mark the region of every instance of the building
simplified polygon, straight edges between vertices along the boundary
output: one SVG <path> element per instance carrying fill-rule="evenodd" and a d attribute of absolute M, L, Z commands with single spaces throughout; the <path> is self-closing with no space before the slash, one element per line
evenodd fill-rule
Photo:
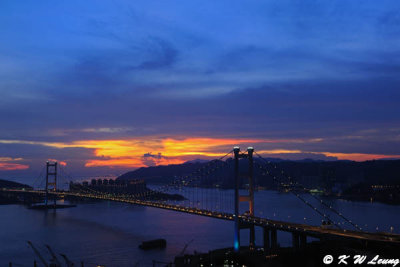
<path fill-rule="evenodd" d="M 93 191 L 105 193 L 120 194 L 139 194 L 145 192 L 149 190 L 146 186 L 146 182 L 142 179 L 128 180 L 130 181 L 124 180 L 102 179 L 92 179 L 90 183 L 86 181 L 80 183 L 76 183 L 70 182 L 69 188 L 71 192 L 88 192 Z"/>

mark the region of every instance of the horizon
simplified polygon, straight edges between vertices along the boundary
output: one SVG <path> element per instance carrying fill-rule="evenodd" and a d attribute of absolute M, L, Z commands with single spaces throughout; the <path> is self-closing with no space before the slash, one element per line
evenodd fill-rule
<path fill-rule="evenodd" d="M 28 182 L 40 172 L 46 160 L 57 160 L 76 176 L 104 175 L 149 166 L 176 164 L 195 159 L 214 159 L 222 156 L 236 145 L 243 147 L 252 146 L 263 156 L 286 159 L 341 160 L 360 161 L 386 159 L 400 159 L 400 80 L 398 74 L 400 67 L 400 25 L 398 17 L 400 3 L 391 1 L 356 1 L 351 2 L 287 1 L 247 2 L 223 1 L 215 3 L 173 1 L 168 4 L 160 2 L 155 6 L 144 1 L 131 2 L 127 1 L 72 1 L 54 4 L 50 1 L 0 2 L 0 33 L 3 37 L 0 47 L 0 165 L 0 179 L 10 178 Z"/>
<path fill-rule="evenodd" d="M 188 160 L 182 163 L 160 164 L 149 166 L 144 166 L 131 169 L 127 169 L 120 173 L 113 172 L 107 173 L 96 174 L 94 173 L 89 175 L 83 176 L 72 176 L 68 173 L 68 177 L 71 181 L 76 182 L 89 181 L 94 178 L 116 179 L 116 178 L 129 172 L 133 172 L 140 169 L 145 168 L 157 167 L 176 166 L 184 164 L 192 164 L 190 163 L 200 164 L 208 162 L 214 160 L 221 160 L 219 159 L 206 159 L 196 158 L 191 160 Z M 371 159 L 362 161 L 358 161 L 343 159 L 335 159 L 331 158 L 323 159 L 301 158 L 297 159 L 284 159 L 276 157 L 262 157 L 266 160 L 270 160 L 274 162 L 291 162 L 304 162 L 308 163 L 313 162 L 345 162 L 364 163 L 374 161 L 400 161 L 400 159 L 396 158 Z M 1 177 L 0 176 L 0 180 L 16 182 L 21 183 L 25 183 L 21 179 L 29 178 L 22 176 L 17 178 L 9 177 L 9 179 Z M 53 161 L 60 164 L 65 167 L 66 166 L 63 162 Z M 225 161 L 229 159 L 229 158 L 222 160 Z M 254 158 L 254 160 L 258 160 L 258 158 Z"/>

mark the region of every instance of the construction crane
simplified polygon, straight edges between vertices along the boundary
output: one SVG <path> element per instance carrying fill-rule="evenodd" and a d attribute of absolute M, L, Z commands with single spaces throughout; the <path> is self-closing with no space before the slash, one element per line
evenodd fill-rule
<path fill-rule="evenodd" d="M 183 256 L 187 248 L 194 240 L 193 238 L 192 240 L 185 244 L 184 248 L 182 250 L 179 255 L 182 255 Z"/>
<path fill-rule="evenodd" d="M 57 266 L 62 266 L 58 259 L 57 259 L 56 255 L 53 251 L 49 245 L 45 245 L 46 247 L 49 251 L 52 257 L 51 261 L 53 261 L 51 262 Z"/>
<path fill-rule="evenodd" d="M 67 267 L 73 267 L 74 266 L 73 262 L 71 262 L 65 254 L 60 254 L 64 259 L 67 265 Z M 83 267 L 83 264 L 82 265 Z"/>
<path fill-rule="evenodd" d="M 34 252 L 43 264 L 45 267 L 49 267 L 49 264 L 47 262 L 36 248 L 32 243 L 31 241 L 28 241 L 26 242 L 30 245 Z"/>

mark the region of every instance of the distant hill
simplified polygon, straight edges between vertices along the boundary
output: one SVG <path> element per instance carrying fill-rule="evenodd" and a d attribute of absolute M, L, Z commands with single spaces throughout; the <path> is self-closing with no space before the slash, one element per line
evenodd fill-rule
<path fill-rule="evenodd" d="M 167 183 L 172 180 L 177 176 L 183 176 L 189 174 L 193 172 L 207 163 L 208 162 L 193 162 L 195 163 L 185 162 L 187 163 L 173 165 L 161 166 L 147 167 L 143 167 L 133 171 L 128 172 L 118 177 L 117 179 L 120 180 L 145 179 L 149 183 Z"/>
<path fill-rule="evenodd" d="M 21 183 L 5 180 L 0 179 L 0 205 L 9 204 L 19 204 L 25 202 L 19 198 L 18 195 L 13 194 L 9 194 L 6 192 L 1 190 L 2 188 L 15 189 L 31 189 L 33 188 L 29 186 Z"/>
<path fill-rule="evenodd" d="M 257 167 L 254 168 L 254 174 L 256 185 L 274 189 L 278 186 L 271 177 L 274 175 L 283 181 L 287 181 L 282 171 L 293 180 L 304 185 L 308 188 L 320 188 L 328 190 L 338 186 L 342 189 L 361 183 L 366 184 L 396 184 L 400 185 L 400 160 L 377 160 L 361 162 L 347 161 L 324 161 L 307 159 L 298 161 L 293 161 L 277 159 L 267 159 L 277 166 L 276 170 L 271 165 L 268 167 L 269 175 L 265 175 L 265 171 L 258 167 L 265 163 L 258 158 L 254 158 Z M 122 180 L 143 179 L 148 183 L 169 183 L 178 177 L 182 177 L 190 174 L 210 163 L 208 162 L 194 161 L 193 163 L 189 162 L 182 164 L 163 166 L 145 167 L 125 173 L 117 178 Z M 203 181 L 203 186 L 212 186 L 218 184 L 227 187 L 232 187 L 233 183 L 232 179 L 233 175 L 233 162 L 231 158 L 224 162 L 220 161 L 221 164 L 231 164 L 230 167 L 215 171 L 210 177 Z M 245 172 L 247 168 L 247 164 L 246 160 L 240 160 L 240 170 Z M 245 179 L 242 183 L 246 183 Z"/>
<path fill-rule="evenodd" d="M 199 159 L 195 159 L 193 160 L 187 161 L 183 164 L 194 163 L 205 163 L 211 161 L 209 160 Z"/>
<path fill-rule="evenodd" d="M 0 188 L 25 188 L 30 189 L 33 187 L 28 186 L 28 185 L 16 182 L 5 180 L 0 179 Z"/>

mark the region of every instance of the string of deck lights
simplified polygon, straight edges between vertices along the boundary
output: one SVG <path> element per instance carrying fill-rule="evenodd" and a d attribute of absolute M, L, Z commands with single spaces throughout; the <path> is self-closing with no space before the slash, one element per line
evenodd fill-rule
<path fill-rule="evenodd" d="M 340 226 L 340 224 L 334 221 L 328 216 L 324 213 L 320 211 L 315 207 L 308 201 L 306 200 L 298 194 L 290 190 L 288 191 L 291 193 L 317 213 L 328 221 L 334 225 L 339 229 L 343 229 Z M 284 183 L 278 180 L 278 178 L 274 175 L 270 175 L 273 179 L 276 182 L 283 187 L 284 187 Z M 269 175 L 269 172 L 267 168 L 257 163 L 254 164 L 257 165 L 258 165 L 260 169 L 261 169 L 267 172 L 265 173 Z"/>
<path fill-rule="evenodd" d="M 311 198 L 312 197 L 318 201 L 326 207 L 332 211 L 343 219 L 352 225 L 352 226 L 361 231 L 363 229 L 349 219 L 347 218 L 341 213 L 332 207 L 332 206 L 316 196 L 310 193 Z M 309 192 L 305 186 L 301 184 L 297 181 L 293 181 L 291 176 L 286 174 L 285 174 L 284 170 L 281 169 L 281 174 L 287 177 L 291 184 L 293 183 L 298 186 L 302 188 L 303 190 L 304 191 L 309 193 Z M 276 164 L 272 164 L 272 162 L 268 161 L 263 158 L 256 152 L 255 152 L 259 158 L 260 157 L 263 160 L 267 162 L 267 164 L 274 165 L 275 170 L 277 167 L 277 165 Z"/>
<path fill-rule="evenodd" d="M 192 182 L 198 180 L 198 177 L 204 177 L 202 176 L 194 176 L 200 172 L 201 174 L 204 169 L 206 169 L 214 164 L 216 165 L 220 163 L 225 157 L 231 153 L 231 151 L 218 159 L 209 162 L 190 174 L 179 178 L 174 180 L 174 181 L 169 184 L 165 185 L 153 190 L 145 192 L 140 193 L 135 195 L 131 195 L 131 197 L 135 198 L 139 197 L 139 198 L 151 196 L 151 195 L 156 194 L 160 192 L 167 192 L 171 187 L 175 188 L 179 188 L 183 186 L 187 186 Z M 215 168 L 211 170 L 214 171 L 220 168 Z M 210 171 L 206 174 L 210 174 L 211 172 Z"/>
<path fill-rule="evenodd" d="M 196 181 L 197 181 L 214 173 L 227 165 L 227 163 L 222 161 L 223 162 L 220 161 L 224 158 L 219 158 L 221 159 L 215 160 L 212 162 L 215 163 L 215 167 L 210 169 L 210 167 L 204 174 L 203 170 L 207 169 L 207 165 L 200 168 L 196 171 L 189 175 L 184 176 L 183 178 L 179 180 L 178 187 L 180 190 L 184 190 L 191 184 Z M 196 190 L 191 189 L 192 197 L 190 202 L 190 198 L 189 200 L 189 205 L 190 207 L 191 203 L 192 202 L 194 206 L 194 199 L 195 199 L 194 195 L 197 190 L 197 183 L 195 189 Z M 202 190 L 202 199 L 201 203 L 202 203 L 206 202 L 207 208 L 208 206 L 208 201 L 204 201 L 204 195 Z M 167 187 L 163 188 L 161 192 L 165 192 L 172 186 Z M 198 199 L 200 197 L 197 197 L 197 202 L 199 202 Z M 212 163 L 208 165 L 212 166 Z M 158 193 L 161 190 L 157 190 Z M 207 197 L 206 200 L 210 200 Z M 200 173 L 200 175 L 196 174 Z M 175 186 L 175 182 L 173 186 Z"/>
<path fill-rule="evenodd" d="M 190 174 L 176 179 L 171 183 L 160 187 L 154 190 L 150 190 L 133 195 L 119 195 L 122 197 L 129 199 L 133 199 L 149 197 L 149 196 L 161 193 L 166 192 L 172 187 L 175 188 L 177 187 L 181 189 L 186 187 L 195 181 L 199 180 L 204 177 L 208 176 L 218 170 L 227 165 L 227 163 L 223 161 L 221 165 L 220 162 L 233 151 L 229 151 L 228 153 L 218 159 L 209 162 Z M 320 215 L 340 229 L 340 223 L 337 223 L 328 217 L 327 215 L 320 211 L 309 202 L 302 197 L 298 194 L 293 192 L 294 191 L 288 190 L 304 203 Z M 93 193 L 97 195 L 104 196 L 108 196 L 113 195 L 92 189 L 88 187 L 85 187 L 85 191 Z M 344 219 L 360 230 L 359 227 L 346 218 L 340 213 L 335 210 L 335 212 Z M 270 165 L 273 165 L 271 162 L 266 160 L 256 152 L 254 153 L 266 163 Z M 325 206 L 329 208 L 330 207 L 326 203 L 312 195 L 311 195 Z M 278 180 L 276 176 L 271 177 L 282 186 L 284 186 L 283 182 Z M 283 170 L 281 170 L 282 175 L 283 175 L 291 181 L 291 177 L 285 174 Z M 64 170 L 60 164 L 60 169 L 62 173 L 66 174 Z M 267 174 L 269 174 L 268 168 L 264 168 Z M 273 168 L 277 170 L 277 166 L 274 164 Z M 210 170 L 211 165 L 216 165 Z M 194 203 L 194 196 L 192 199 L 192 203 Z M 295 183 L 296 185 L 301 186 L 299 183 Z M 189 207 L 191 205 L 189 199 Z M 202 199 L 201 203 L 205 202 Z M 242 152 L 243 155 L 247 155 L 246 154 Z M 334 210 L 333 207 L 329 209 Z M 306 189 L 303 185 L 302 188 Z M 261 164 L 259 168 L 262 168 Z M 204 174 L 204 169 L 206 171 Z"/>
<path fill-rule="evenodd" d="M 172 187 L 182 189 L 188 188 L 191 183 L 208 177 L 216 171 L 227 166 L 232 162 L 222 161 L 222 160 L 233 151 L 230 152 L 218 159 L 209 162 L 190 174 L 174 180 L 172 183 L 162 186 L 161 192 L 164 192 L 168 190 Z M 299 194 L 294 192 L 292 189 L 296 186 L 303 188 L 304 191 L 310 193 L 305 187 L 296 181 L 293 180 L 291 176 L 287 174 L 282 170 L 278 170 L 277 165 L 265 159 L 256 152 L 255 153 L 265 164 L 264 166 L 255 162 L 253 163 L 256 165 L 282 186 L 287 188 L 285 184 L 279 178 L 269 171 L 268 165 L 272 166 L 273 169 L 277 169 L 279 174 L 289 181 L 290 186 L 288 191 L 293 194 L 305 204 L 334 225 L 337 228 L 341 229 L 340 224 L 332 220 L 325 214 L 316 208 Z M 137 199 L 137 196 L 150 196 L 150 195 L 159 193 L 161 191 L 149 190 L 144 193 L 133 195 L 120 195 L 101 192 L 85 187 L 83 192 L 91 192 L 88 197 L 92 197 L 100 199 L 109 199 L 124 202 L 151 205 L 158 207 L 163 204 L 155 202 L 151 203 L 150 201 Z M 315 199 L 319 201 L 323 205 L 335 213 L 354 227 L 361 231 L 361 227 L 349 220 L 344 215 L 322 200 L 314 195 L 310 194 Z M 197 193 L 197 201 L 199 198 L 198 184 L 195 184 L 194 190 L 191 190 L 192 196 L 192 202 L 194 206 L 194 194 Z M 65 179 L 64 175 L 68 175 L 61 164 L 60 167 L 60 178 Z M 45 168 L 44 167 L 38 177 L 34 180 L 33 184 L 35 184 L 42 175 Z M 211 212 L 206 210 L 195 207 L 194 210 L 205 212 Z M 220 192 L 219 198 L 220 204 L 225 204 L 222 197 Z M 206 200 L 209 201 L 213 200 L 214 195 L 206 197 Z M 71 195 L 86 197 L 84 194 L 76 193 Z M 187 209 L 187 207 L 180 207 L 177 205 L 176 209 Z M 164 204 L 163 208 L 169 206 L 173 207 L 168 204 Z M 203 199 L 204 190 L 201 190 Z M 391 232 L 393 232 L 393 227 L 391 227 Z M 189 207 L 191 204 L 190 199 L 189 201 Z M 71 176 L 68 177 L 72 180 Z M 214 201 L 218 203 L 218 200 Z M 378 232 L 378 227 L 376 229 Z"/>
<path fill-rule="evenodd" d="M 155 190 L 151 190 L 134 195 L 122 195 L 118 196 L 129 199 L 145 198 L 155 194 L 162 193 L 168 191 L 172 187 L 176 188 L 177 186 L 182 189 L 182 188 L 186 187 L 193 182 L 205 176 L 203 171 L 210 167 L 215 163 L 215 167 L 206 171 L 207 176 L 223 167 L 227 165 L 226 161 L 222 164 L 217 165 L 226 157 L 233 151 L 229 151 L 228 153 L 216 160 L 211 161 L 205 165 L 201 167 L 194 172 L 190 174 L 175 180 L 171 183 L 163 186 Z M 322 216 L 339 228 L 340 226 L 312 205 L 306 200 L 302 198 L 299 194 L 295 194 L 300 200 L 311 208 L 320 215 Z M 94 193 L 95 195 L 106 196 L 110 196 L 113 194 L 106 193 L 92 189 L 88 187 L 84 191 Z M 61 172 L 67 175 L 61 165 L 60 166 Z M 283 183 L 278 181 L 274 175 L 274 180 L 278 182 L 282 185 Z M 258 157 L 262 158 L 265 161 L 260 155 L 256 153 Z M 202 203 L 204 203 L 204 199 L 202 196 Z M 208 208 L 208 201 L 206 201 L 206 205 Z M 201 174 L 198 177 L 199 172 Z M 208 198 L 205 199 L 208 200 Z M 189 204 L 190 207 L 190 201 Z"/>
<path fill-rule="evenodd" d="M 312 197 L 318 201 L 323 205 L 332 211 L 354 227 L 358 230 L 362 231 L 362 228 L 360 227 L 349 219 L 347 218 L 341 213 L 332 207 L 332 206 L 321 199 L 310 193 L 311 197 Z M 281 174 L 285 176 L 290 182 L 292 184 L 294 184 L 302 188 L 304 192 L 308 192 L 309 194 L 309 190 L 297 181 L 293 181 L 292 177 L 286 174 L 285 174 L 284 170 L 281 169 Z M 265 159 L 260 155 L 256 152 L 255 153 L 256 155 L 267 164 L 274 166 L 275 169 L 277 169 L 277 165 L 276 164 L 272 164 L 272 162 Z"/>
<path fill-rule="evenodd" d="M 338 223 L 329 218 L 327 215 L 320 211 L 310 203 L 298 194 L 293 193 L 295 192 L 289 191 L 293 194 L 304 203 L 316 212 L 334 225 L 341 230 L 340 223 Z M 273 175 L 271 175 L 274 181 L 278 182 L 282 187 L 285 187 L 283 183 L 284 182 L 279 181 L 277 177 Z M 262 157 L 259 154 L 254 151 L 254 152 L 258 157 Z M 244 156 L 247 156 L 247 154 L 243 152 L 240 153 Z M 265 170 L 268 175 L 269 173 L 270 172 L 266 169 L 263 169 Z M 255 165 L 259 165 L 255 162 L 254 163 Z M 259 164 L 260 168 L 262 168 L 261 164 L 260 166 Z M 275 169 L 277 168 L 275 165 Z M 262 159 L 264 160 L 263 157 Z"/>
<path fill-rule="evenodd" d="M 61 175 L 59 176 L 62 180 L 64 177 L 64 181 L 68 183 L 72 181 L 72 176 L 66 172 L 62 166 L 61 164 L 59 167 L 60 172 L 65 175 L 65 177 Z M 87 191 L 85 192 L 91 192 L 96 194 L 97 195 L 106 196 L 112 194 L 106 194 L 106 193 L 94 190 L 88 187 L 84 187 L 82 186 L 83 189 Z M 69 177 L 69 181 L 68 179 Z"/>
<path fill-rule="evenodd" d="M 166 192 L 172 188 L 176 188 L 183 189 L 188 186 L 194 182 L 199 180 L 212 174 L 216 171 L 226 166 L 229 163 L 222 161 L 225 157 L 232 153 L 232 151 L 230 151 L 218 159 L 209 162 L 190 174 L 176 179 L 171 183 L 160 187 L 156 189 L 150 190 L 133 195 L 118 195 L 121 197 L 132 200 L 140 198 L 144 198 L 160 193 Z M 90 194 L 92 194 L 105 197 L 114 195 L 116 194 L 112 194 L 98 191 L 88 187 L 84 187 L 84 191 Z M 196 200 L 197 205 L 206 203 L 207 208 L 209 205 L 209 197 L 204 198 L 203 194 L 203 190 L 201 190 L 202 194 L 202 199 L 200 203 L 198 196 Z M 194 207 L 194 196 L 193 196 L 191 201 L 189 199 L 189 205 L 190 207 L 192 202 Z M 68 177 L 68 174 L 61 168 L 60 168 L 63 173 Z M 220 205 L 217 203 L 215 207 L 220 207 L 224 205 Z M 69 177 L 71 181 L 72 179 L 70 174 Z M 167 199 L 162 201 L 167 202 Z M 218 198 L 221 199 L 221 196 Z M 214 206 L 211 208 L 214 209 Z M 192 194 L 194 195 L 193 191 Z M 197 183 L 196 186 L 197 189 Z"/>
<path fill-rule="evenodd" d="M 181 181 L 175 180 L 172 183 L 172 184 L 165 185 L 155 190 L 151 190 L 137 194 L 133 195 L 119 195 L 119 197 L 123 197 L 129 199 L 143 198 L 160 192 L 164 192 L 170 188 L 171 186 L 175 186 Z M 102 196 L 112 195 L 113 194 L 102 192 L 103 191 L 98 191 L 88 187 L 84 187 L 84 188 L 87 192 L 91 192 Z M 68 176 L 68 174 L 66 174 L 62 168 L 60 168 L 61 172 L 62 172 Z M 72 180 L 71 176 L 69 175 L 70 180 Z M 61 178 L 63 178 L 62 175 Z"/>
<path fill-rule="evenodd" d="M 133 195 L 119 195 L 119 197 L 123 197 L 127 199 L 131 199 L 145 198 L 150 196 L 168 191 L 171 188 L 177 188 L 175 187 L 181 188 L 188 185 L 193 182 L 200 178 L 204 177 L 204 174 L 199 176 L 194 176 L 200 173 L 201 174 L 208 168 L 214 164 L 216 167 L 208 170 L 207 175 L 212 173 L 217 170 L 221 169 L 226 162 L 222 162 L 224 164 L 220 164 L 223 159 L 233 151 L 230 151 L 221 157 L 215 160 L 213 160 L 204 165 L 191 174 L 178 178 L 180 179 L 175 179 L 172 183 L 165 185 L 153 190 L 150 190 Z M 91 192 L 97 195 L 104 196 L 109 196 L 113 194 L 106 193 L 92 189 L 86 186 L 85 188 L 87 192 Z M 63 173 L 66 174 L 62 168 L 60 168 Z M 71 177 L 70 178 L 72 181 Z"/>

